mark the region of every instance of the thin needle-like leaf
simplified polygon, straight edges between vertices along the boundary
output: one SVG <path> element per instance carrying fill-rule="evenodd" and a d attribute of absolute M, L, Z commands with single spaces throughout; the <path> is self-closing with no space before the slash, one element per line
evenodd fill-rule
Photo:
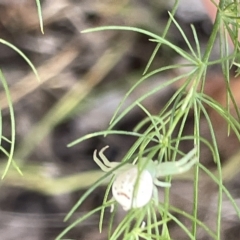
<path fill-rule="evenodd" d="M 40 0 L 36 0 L 36 2 L 38 14 L 40 27 L 42 34 L 44 34 L 43 21 L 42 12 L 41 8 L 41 4 Z"/>
<path fill-rule="evenodd" d="M 25 54 L 19 49 L 12 44 L 0 38 L 0 43 L 1 43 L 9 47 L 18 53 L 28 64 L 31 68 L 35 75 L 38 81 L 40 81 L 40 78 L 36 69 L 34 65 L 33 64 Z"/>
<path fill-rule="evenodd" d="M 11 165 L 13 157 L 15 145 L 15 131 L 16 133 L 15 124 L 15 119 L 14 112 L 13 108 L 10 94 L 7 83 L 3 74 L 1 70 L 0 71 L 0 80 L 3 86 L 6 96 L 9 108 L 10 117 L 11 127 L 11 141 L 10 146 L 11 144 L 10 151 L 7 164 L 4 171 L 2 175 L 2 179 L 5 177 Z"/>

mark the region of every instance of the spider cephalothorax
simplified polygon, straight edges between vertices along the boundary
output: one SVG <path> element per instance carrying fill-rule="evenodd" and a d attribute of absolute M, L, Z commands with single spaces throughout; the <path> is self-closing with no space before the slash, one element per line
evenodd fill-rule
<path fill-rule="evenodd" d="M 158 180 L 158 178 L 170 175 L 179 174 L 187 171 L 198 161 L 195 156 L 196 152 L 195 148 L 178 161 L 170 162 L 160 162 L 149 160 L 143 169 L 139 169 L 138 165 L 133 165 L 128 163 L 119 168 L 115 173 L 114 171 L 115 177 L 114 181 L 112 185 L 112 191 L 113 197 L 126 211 L 132 208 L 139 208 L 144 206 L 150 201 L 157 186 L 165 187 L 169 187 L 172 185 L 168 182 L 163 182 Z M 116 167 L 121 163 L 117 162 L 109 162 L 109 161 L 104 154 L 104 152 L 108 146 L 106 146 L 99 151 L 99 155 L 101 160 L 97 157 L 97 152 L 95 149 L 93 157 L 94 160 L 102 170 L 106 172 L 111 170 Z"/>

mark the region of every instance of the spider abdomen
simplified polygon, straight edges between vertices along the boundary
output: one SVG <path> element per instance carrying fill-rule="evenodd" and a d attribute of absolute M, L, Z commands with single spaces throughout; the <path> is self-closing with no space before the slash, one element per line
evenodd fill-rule
<path fill-rule="evenodd" d="M 132 166 L 131 168 L 125 171 L 121 172 L 117 174 L 112 186 L 112 191 L 114 199 L 121 205 L 122 205 L 123 209 L 127 211 L 128 210 L 132 208 L 138 208 L 142 207 L 148 203 L 152 197 L 153 189 L 153 180 L 151 175 L 149 171 L 145 170 L 139 173 L 138 169 L 136 166 Z"/>

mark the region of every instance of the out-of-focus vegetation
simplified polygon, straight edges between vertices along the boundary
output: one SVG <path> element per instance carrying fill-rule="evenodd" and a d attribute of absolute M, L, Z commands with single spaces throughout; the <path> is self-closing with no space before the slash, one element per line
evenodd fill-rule
<path fill-rule="evenodd" d="M 41 79 L 39 83 L 24 61 L 15 52 L 4 45 L 0 45 L 0 66 L 7 80 L 15 110 L 16 128 L 16 143 L 14 159 L 23 173 L 22 177 L 13 167 L 1 184 L 0 208 L 1 212 L 0 226 L 2 239 L 29 239 L 33 240 L 52 239 L 70 223 L 61 222 L 65 215 L 87 188 L 102 175 L 92 159 L 93 150 L 111 143 L 108 158 L 116 161 L 120 160 L 134 140 L 130 137 L 118 136 L 98 137 L 84 142 L 71 148 L 67 148 L 67 144 L 85 134 L 107 128 L 112 115 L 127 90 L 138 80 L 144 69 L 155 46 L 145 37 L 136 33 L 111 31 L 83 34 L 79 33 L 86 28 L 107 25 L 128 25 L 147 29 L 161 35 L 168 19 L 167 11 L 172 7 L 163 1 L 100 1 L 96 0 L 70 1 L 65 0 L 55 1 L 42 1 L 42 10 L 44 22 L 44 35 L 40 33 L 38 16 L 35 1 L 0 1 L 0 37 L 12 43 L 27 55 L 35 65 Z M 238 142 L 235 136 L 227 137 L 224 122 L 215 113 L 210 111 L 210 115 L 213 120 L 223 166 L 223 178 L 238 203 L 239 199 L 239 173 Z M 206 176 L 202 176 L 199 187 L 199 212 L 201 219 L 210 226 L 214 223 L 216 192 L 217 188 Z M 194 24 L 200 40 L 200 44 L 204 47 L 211 31 L 211 22 L 201 13 L 196 14 L 197 18 L 186 19 L 179 13 L 176 18 L 188 37 L 193 40 L 190 23 Z M 191 174 L 179 176 L 177 182 L 171 187 L 173 193 L 172 204 L 186 211 L 190 211 L 192 191 L 189 181 Z M 227 198 L 223 205 L 223 239 L 239 239 L 239 222 Z M 106 239 L 106 232 L 98 233 L 98 216 L 90 219 L 69 233 L 68 237 L 78 239 Z M 207 75 L 206 93 L 224 105 L 224 82 L 217 68 L 213 68 Z M 155 88 L 159 83 L 179 74 L 186 69 L 180 69 L 151 78 L 135 90 L 125 104 L 128 105 L 145 93 Z M 150 113 L 155 114 L 160 110 L 180 85 L 175 85 L 167 88 L 144 101 L 144 105 Z M 162 46 L 150 69 L 158 68 L 167 63 L 177 63 L 182 61 L 174 52 Z M 89 199 L 74 216 L 72 221 L 91 209 L 101 204 L 105 188 L 104 184 L 93 193 Z M 119 130 L 130 130 L 145 116 L 140 109 L 135 109 L 115 127 Z M 3 112 L 3 129 L 6 137 L 11 136 L 7 101 L 4 89 L 0 91 L 0 105 Z M 176 27 L 172 26 L 166 36 L 169 40 L 183 49 L 188 49 Z M 208 149 L 203 148 L 201 155 L 206 166 L 216 172 Z M 185 235 L 175 225 L 170 223 L 170 228 L 173 239 L 186 239 Z M 210 137 L 206 122 L 201 120 L 201 130 L 204 137 Z M 238 83 L 235 79 L 231 87 L 239 105 Z M 186 135 L 192 132 L 192 116 L 188 116 L 189 125 L 184 130 Z M 6 157 L 1 154 L 1 169 L 5 169 Z M 10 147 L 8 143 L 1 142 L 6 150 Z M 182 145 L 182 150 L 188 150 L 190 146 Z M 220 53 L 216 45 L 215 56 Z M 123 215 L 119 209 L 118 219 Z"/>

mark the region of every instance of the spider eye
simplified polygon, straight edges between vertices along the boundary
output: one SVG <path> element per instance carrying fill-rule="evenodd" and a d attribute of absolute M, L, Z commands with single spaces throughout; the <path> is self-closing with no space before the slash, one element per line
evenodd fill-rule
<path fill-rule="evenodd" d="M 112 187 L 112 191 L 114 199 L 122 206 L 124 210 L 128 210 L 132 208 L 138 208 L 142 207 L 148 203 L 152 197 L 153 189 L 153 180 L 151 175 L 148 170 L 143 170 L 138 179 L 138 170 L 136 166 L 134 166 L 129 169 L 116 175 L 116 177 L 113 183 Z M 137 179 L 138 183 L 136 184 Z M 133 189 L 136 188 L 135 190 Z"/>

